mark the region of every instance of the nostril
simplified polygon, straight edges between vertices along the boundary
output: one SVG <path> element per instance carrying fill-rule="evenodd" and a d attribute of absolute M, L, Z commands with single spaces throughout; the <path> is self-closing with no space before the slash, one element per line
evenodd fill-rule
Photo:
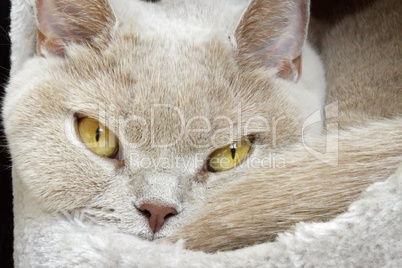
<path fill-rule="evenodd" d="M 177 215 L 177 211 L 174 215 L 174 213 L 170 213 L 165 216 L 164 219 L 167 220 L 167 219 L 176 215 Z"/>
<path fill-rule="evenodd" d="M 151 217 L 151 213 L 147 210 L 140 210 L 140 211 L 145 217 L 150 218 Z"/>
<path fill-rule="evenodd" d="M 150 218 L 151 216 L 151 212 L 149 210 L 145 209 L 141 206 L 142 207 L 138 207 L 133 203 L 134 206 L 138 212 L 147 218 Z"/>

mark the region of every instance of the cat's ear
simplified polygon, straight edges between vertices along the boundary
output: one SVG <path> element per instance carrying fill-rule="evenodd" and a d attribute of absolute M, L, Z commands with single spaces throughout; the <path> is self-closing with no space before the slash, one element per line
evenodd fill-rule
<path fill-rule="evenodd" d="M 238 46 L 239 60 L 239 64 L 244 68 L 276 68 L 278 71 L 277 75 L 282 78 L 296 82 L 301 74 L 301 60 L 302 47 L 306 37 L 309 18 L 309 0 L 252 0 L 244 14 L 236 30 L 235 34 Z"/>
<path fill-rule="evenodd" d="M 72 43 L 93 45 L 95 38 L 107 38 L 116 22 L 113 11 L 107 0 L 35 0 L 38 27 L 37 48 L 37 54 L 42 56 L 51 55 L 64 57 L 65 53 L 65 49 L 68 44 Z"/>

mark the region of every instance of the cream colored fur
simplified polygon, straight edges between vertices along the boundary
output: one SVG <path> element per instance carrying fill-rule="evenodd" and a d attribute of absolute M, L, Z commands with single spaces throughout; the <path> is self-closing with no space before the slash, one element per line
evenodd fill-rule
<path fill-rule="evenodd" d="M 391 120 L 383 120 L 371 123 L 363 128 L 355 128 L 347 131 L 343 131 L 336 135 L 328 135 L 323 143 L 323 150 L 339 150 L 338 158 L 331 154 L 318 158 L 308 153 L 303 145 L 296 145 L 289 147 L 287 151 L 276 156 L 287 160 L 286 168 L 274 168 L 263 171 L 255 170 L 244 174 L 215 193 L 209 200 L 195 220 L 167 240 L 174 241 L 179 238 L 187 240 L 185 246 L 189 249 L 213 252 L 220 250 L 230 250 L 246 246 L 274 240 L 279 233 L 286 231 L 297 222 L 320 222 L 330 220 L 336 215 L 346 211 L 347 207 L 360 196 L 361 192 L 370 184 L 393 174 L 402 161 L 402 118 Z"/>
<path fill-rule="evenodd" d="M 348 17 L 332 29 L 320 40 L 322 48 L 321 52 L 325 63 L 328 91 L 327 104 L 336 103 L 338 116 L 327 121 L 330 132 L 339 127 L 343 130 L 335 135 L 331 134 L 325 138 L 318 158 L 312 156 L 305 146 L 297 145 L 286 150 L 281 157 L 289 161 L 285 169 L 254 170 L 249 172 L 217 193 L 210 200 L 197 219 L 182 229 L 174 237 L 187 239 L 186 246 L 191 249 L 211 251 L 226 250 L 275 239 L 277 234 L 287 229 L 295 223 L 303 221 L 310 222 L 325 221 L 346 210 L 350 203 L 358 198 L 362 190 L 372 183 L 393 173 L 402 160 L 402 96 L 401 61 L 402 51 L 399 30 L 402 26 L 400 15 L 402 5 L 397 1 L 380 1 L 372 7 L 355 16 Z"/>
<path fill-rule="evenodd" d="M 101 260 L 89 261 L 84 252 L 107 254 L 108 247 L 118 250 L 113 257 L 123 261 L 122 267 L 129 266 L 131 258 L 114 240 L 116 231 L 127 247 L 141 252 L 142 244 L 134 236 L 151 240 L 171 235 L 185 225 L 171 240 L 187 238 L 186 246 L 193 249 L 212 251 L 237 248 L 272 239 L 298 222 L 328 220 L 345 211 L 367 186 L 392 174 L 401 161 L 400 76 L 388 76 L 399 71 L 397 59 L 394 63 L 395 69 L 382 67 L 379 77 L 384 81 L 375 80 L 376 69 L 355 65 L 357 60 L 335 49 L 337 45 L 350 40 L 350 36 L 342 37 L 343 26 L 331 30 L 322 41 L 328 82 L 327 114 L 329 133 L 324 136 L 324 72 L 318 56 L 304 40 L 308 18 L 307 0 L 296 5 L 285 1 L 256 1 L 249 5 L 247 1 L 192 1 L 176 0 L 148 3 L 137 1 L 94 1 L 95 9 L 89 9 L 85 1 L 48 1 L 72 5 L 83 13 L 56 12 L 55 18 L 43 16 L 41 12 L 31 13 L 35 1 L 16 1 L 13 5 L 13 70 L 4 104 L 3 114 L 6 133 L 12 155 L 15 204 L 15 260 L 20 267 L 43 261 L 49 266 L 56 262 L 58 266 L 77 264 L 77 260 L 68 257 L 82 255 L 82 264 L 107 265 Z M 80 142 L 74 127 L 76 113 L 96 117 L 118 135 L 123 148 L 124 162 L 102 158 L 92 153 Z M 266 159 L 269 166 L 247 162 L 230 171 L 206 174 L 200 173 L 207 157 L 214 150 L 248 134 L 255 134 L 258 140 L 249 159 Z M 154 234 L 149 230 L 147 219 L 134 208 L 144 202 L 152 202 L 175 207 L 180 214 L 169 219 L 160 231 Z M 385 113 L 373 108 L 368 114 L 364 107 L 371 107 L 371 100 L 362 94 L 352 97 L 348 90 L 364 89 L 368 85 L 381 91 Z M 77 246 L 77 252 L 59 260 L 58 254 L 69 248 L 59 249 L 62 240 Z M 60 213 L 84 222 L 84 233 L 59 218 Z M 37 22 L 34 30 L 31 24 L 22 26 L 17 15 L 25 13 Z M 390 41 L 387 57 L 398 59 L 400 52 Z M 362 64 L 370 62 L 373 52 L 360 51 Z M 180 159 L 180 164 L 160 165 L 167 159 Z M 71 22 L 85 23 L 85 27 L 77 29 Z M 82 39 L 73 34 L 82 31 L 88 34 Z M 105 236 L 92 233 L 91 228 L 104 232 Z M 42 237 L 39 248 L 33 248 L 38 237 Z M 288 50 L 276 50 L 277 41 Z M 204 254 L 183 253 L 202 259 Z M 145 167 L 141 159 L 148 159 L 151 164 Z M 70 30 L 60 34 L 58 26 Z M 259 22 L 276 27 L 259 27 Z M 36 40 L 37 29 L 44 35 Z M 337 134 L 336 121 L 343 130 Z M 244 256 L 253 256 L 251 247 Z M 47 21 L 58 27 L 49 29 Z M 152 248 L 152 244 L 143 243 L 145 248 Z M 342 66 L 333 57 L 340 57 Z M 24 37 L 33 42 L 23 43 Z M 367 46 L 377 45 L 368 40 Z M 301 54 L 301 73 L 298 63 Z M 75 240 L 82 240 L 82 248 Z M 98 22 L 103 27 L 93 28 Z M 162 250 L 165 245 L 154 245 Z"/>
<path fill-rule="evenodd" d="M 303 119 L 322 108 L 324 97 L 324 83 L 320 60 L 308 46 L 304 45 L 302 73 L 298 82 L 276 78 L 275 64 L 259 69 L 246 69 L 238 67 L 236 50 L 229 38 L 238 21 L 223 20 L 230 25 L 215 22 L 216 1 L 205 2 L 189 1 L 163 2 L 154 5 L 142 2 L 113 3 L 114 12 L 105 1 L 100 1 L 81 18 L 79 14 L 64 11 L 86 8 L 85 4 L 66 0 L 74 7 L 60 11 L 46 11 L 46 5 L 38 7 L 38 25 L 41 36 L 37 43 L 39 55 L 28 60 L 22 69 L 10 81 L 4 107 L 5 127 L 13 159 L 15 183 L 23 185 L 35 198 L 31 201 L 48 212 L 81 210 L 97 223 L 117 228 L 123 232 L 151 239 L 165 236 L 182 226 L 193 217 L 197 204 L 204 202 L 210 190 L 245 172 L 238 168 L 224 173 L 208 174 L 208 180 L 199 174 L 209 154 L 216 149 L 249 134 L 259 134 L 258 143 L 269 145 L 261 149 L 256 148 L 253 155 L 257 157 L 267 154 L 275 146 L 280 147 L 300 140 Z M 96 155 L 82 145 L 74 128 L 74 116 L 78 113 L 98 118 L 118 135 L 123 148 L 125 167 L 117 168 L 120 164 Z M 180 213 L 168 220 L 163 229 L 154 235 L 149 228 L 147 220 L 136 208 L 146 201 L 173 207 Z M 144 167 L 143 158 L 154 163 L 177 158 L 185 163 L 167 168 L 153 165 Z M 157 19 L 147 22 L 141 15 L 126 17 L 129 8 L 145 14 L 156 13 Z M 231 1 L 228 15 L 236 17 L 241 9 L 232 7 Z M 200 9 L 200 16 L 178 15 Z M 210 125 L 210 131 L 201 133 L 197 129 L 205 129 L 205 119 Z M 68 22 L 85 23 L 82 29 Z M 305 40 L 301 33 L 300 49 Z M 81 31 L 89 33 L 83 40 Z M 101 22 L 103 27 L 90 27 Z M 230 5 L 226 0 L 218 5 Z M 190 34 L 183 40 L 183 32 Z M 59 45 L 67 41 L 67 48 Z M 236 42 L 247 42 L 240 37 Z"/>

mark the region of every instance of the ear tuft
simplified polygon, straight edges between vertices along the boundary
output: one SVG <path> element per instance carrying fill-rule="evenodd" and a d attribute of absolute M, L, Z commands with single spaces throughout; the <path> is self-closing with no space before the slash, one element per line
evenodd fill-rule
<path fill-rule="evenodd" d="M 235 33 L 238 45 L 239 63 L 243 68 L 263 68 L 267 69 L 276 67 L 278 76 L 288 80 L 297 81 L 301 73 L 301 57 L 302 49 L 307 33 L 307 29 L 309 17 L 309 0 L 252 0 L 243 16 Z"/>
<path fill-rule="evenodd" d="M 73 43 L 84 44 L 82 43 L 92 44 L 95 37 L 108 37 L 116 21 L 114 14 L 107 0 L 36 0 L 36 7 L 38 27 L 37 49 L 37 53 L 42 56 L 48 54 L 58 56 L 65 56 L 65 48 L 68 44 Z"/>

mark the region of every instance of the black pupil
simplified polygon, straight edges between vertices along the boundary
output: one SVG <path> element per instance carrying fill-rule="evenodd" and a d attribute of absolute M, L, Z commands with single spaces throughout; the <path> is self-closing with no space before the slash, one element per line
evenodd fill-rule
<path fill-rule="evenodd" d="M 232 147 L 231 149 L 230 147 L 232 159 L 235 159 L 236 152 L 236 148 L 234 147 Z"/>
<path fill-rule="evenodd" d="M 96 130 L 95 137 L 97 142 L 99 142 L 100 136 L 100 126 L 98 126 Z"/>

